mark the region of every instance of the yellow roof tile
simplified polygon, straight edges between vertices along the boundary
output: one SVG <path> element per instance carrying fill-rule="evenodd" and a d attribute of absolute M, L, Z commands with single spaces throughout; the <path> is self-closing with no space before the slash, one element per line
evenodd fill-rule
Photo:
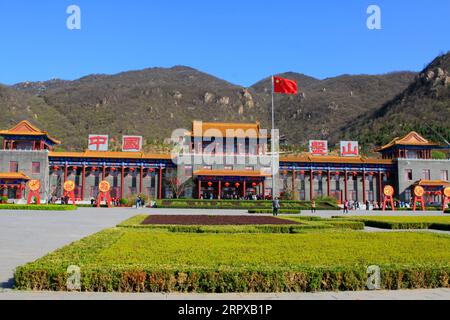
<path fill-rule="evenodd" d="M 25 120 L 22 121 L 12 128 L 7 130 L 0 130 L 0 135 L 15 135 L 36 136 L 45 136 L 50 140 L 56 144 L 61 144 L 61 141 L 58 140 L 48 135 L 47 131 L 42 131 L 36 127 L 32 125 L 29 121 Z"/>

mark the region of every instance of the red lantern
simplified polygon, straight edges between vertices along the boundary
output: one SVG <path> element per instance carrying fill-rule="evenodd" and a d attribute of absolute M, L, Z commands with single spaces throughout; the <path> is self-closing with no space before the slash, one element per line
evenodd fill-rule
<path fill-rule="evenodd" d="M 149 169 L 150 174 L 151 173 L 154 172 L 154 169 Z"/>
<path fill-rule="evenodd" d="M 357 176 L 358 174 L 355 170 L 353 173 L 353 176 Z"/>
<path fill-rule="evenodd" d="M 208 182 L 207 184 L 210 188 L 213 184 L 212 182 Z"/>
<path fill-rule="evenodd" d="M 54 171 L 58 171 L 59 169 L 59 167 L 55 165 L 54 168 L 53 166 Z"/>
<path fill-rule="evenodd" d="M 230 183 L 226 182 L 225 185 L 225 187 L 229 187 L 230 185 Z"/>
<path fill-rule="evenodd" d="M 338 172 L 337 170 L 335 173 L 336 176 L 339 176 L 340 174 L 339 170 Z"/>
<path fill-rule="evenodd" d="M 258 186 L 257 185 L 257 183 L 253 182 L 252 185 L 254 187 Z"/>
<path fill-rule="evenodd" d="M 287 175 L 288 173 L 287 169 L 286 171 L 285 169 L 283 172 L 283 175 Z"/>
<path fill-rule="evenodd" d="M 117 170 L 116 169 L 115 167 L 111 167 L 111 169 L 109 169 L 113 172 Z"/>
<path fill-rule="evenodd" d="M 238 188 L 240 185 L 240 183 L 235 183 L 235 187 Z"/>
<path fill-rule="evenodd" d="M 370 176 L 374 176 L 376 174 L 374 172 L 370 172 L 369 174 Z"/>
<path fill-rule="evenodd" d="M 92 167 L 92 171 L 97 171 L 97 167 L 93 166 L 95 167 Z"/>
<path fill-rule="evenodd" d="M 136 170 L 134 168 L 130 168 L 130 171 L 133 172 Z"/>
<path fill-rule="evenodd" d="M 300 173 L 301 175 L 305 175 L 305 171 L 300 171 Z"/>
<path fill-rule="evenodd" d="M 318 171 L 317 173 L 320 177 L 321 176 L 323 172 L 322 171 Z"/>
<path fill-rule="evenodd" d="M 78 169 L 77 166 L 73 166 L 72 169 L 74 171 L 76 171 Z"/>

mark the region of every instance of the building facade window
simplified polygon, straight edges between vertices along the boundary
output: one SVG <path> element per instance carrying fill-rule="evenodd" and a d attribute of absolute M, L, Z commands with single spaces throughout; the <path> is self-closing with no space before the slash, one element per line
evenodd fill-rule
<path fill-rule="evenodd" d="M 405 181 L 412 181 L 413 179 L 413 173 L 411 169 L 405 169 Z"/>
<path fill-rule="evenodd" d="M 441 180 L 446 181 L 450 180 L 449 179 L 448 170 L 442 170 L 441 173 Z"/>
<path fill-rule="evenodd" d="M 190 177 L 192 174 L 192 166 L 184 166 L 184 176 L 186 177 Z"/>
<path fill-rule="evenodd" d="M 13 173 L 17 173 L 19 170 L 18 166 L 18 162 L 16 161 L 10 161 L 9 166 L 9 172 Z"/>
<path fill-rule="evenodd" d="M 425 180 L 430 180 L 431 174 L 430 175 L 430 170 L 428 169 L 424 169 L 422 174 L 422 178 Z"/>
<path fill-rule="evenodd" d="M 40 162 L 32 162 L 32 174 L 40 174 L 41 172 Z"/>

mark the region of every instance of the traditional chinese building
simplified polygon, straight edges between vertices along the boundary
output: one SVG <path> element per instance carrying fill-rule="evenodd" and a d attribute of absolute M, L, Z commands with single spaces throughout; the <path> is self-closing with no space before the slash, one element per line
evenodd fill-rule
<path fill-rule="evenodd" d="M 142 143 L 137 137 L 128 137 L 123 141 L 128 152 L 95 151 L 89 150 L 81 152 L 57 152 L 52 149 L 61 142 L 26 121 L 23 121 L 11 129 L 0 131 L 0 135 L 3 139 L 3 147 L 0 153 L 0 185 L 3 195 L 16 202 L 24 201 L 29 191 L 25 186 L 30 179 L 37 179 L 42 183 L 41 198 L 46 200 L 51 195 L 62 197 L 64 181 L 75 181 L 75 200 L 87 202 L 97 196 L 100 181 L 107 180 L 111 185 L 113 198 L 123 198 L 131 195 L 144 194 L 153 199 L 178 197 L 197 198 L 234 198 L 255 195 L 269 199 L 272 194 L 271 154 L 269 150 L 270 138 L 258 123 L 205 123 L 194 121 L 191 130 L 184 133 L 182 143 L 185 148 L 184 162 L 174 161 L 172 154 L 149 154 L 138 151 Z M 417 184 L 426 187 L 428 202 L 439 202 L 442 189 L 449 184 L 450 159 L 433 160 L 431 151 L 442 147 L 425 139 L 414 131 L 402 138 L 397 138 L 377 150 L 381 154 L 380 158 L 367 158 L 359 155 L 357 142 L 342 141 L 340 156 L 328 155 L 326 141 L 310 141 L 310 154 L 298 156 L 282 156 L 276 160 L 277 173 L 275 177 L 278 189 L 284 196 L 298 200 L 308 200 L 323 196 L 335 197 L 339 201 L 350 200 L 362 202 L 369 201 L 382 201 L 382 189 L 387 184 L 393 185 L 399 200 L 410 201 L 412 188 Z M 97 149 L 105 142 L 92 136 Z M 183 183 L 183 188 L 176 187 Z"/>

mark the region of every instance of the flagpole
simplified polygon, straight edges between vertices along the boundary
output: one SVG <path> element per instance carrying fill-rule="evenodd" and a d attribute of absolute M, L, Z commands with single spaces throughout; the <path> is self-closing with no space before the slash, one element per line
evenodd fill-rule
<path fill-rule="evenodd" d="M 274 78 L 272 75 L 272 107 L 271 111 L 272 119 L 272 124 L 271 141 L 272 161 L 272 200 L 276 199 L 275 198 L 275 147 L 274 134 L 275 130 L 274 111 Z"/>

